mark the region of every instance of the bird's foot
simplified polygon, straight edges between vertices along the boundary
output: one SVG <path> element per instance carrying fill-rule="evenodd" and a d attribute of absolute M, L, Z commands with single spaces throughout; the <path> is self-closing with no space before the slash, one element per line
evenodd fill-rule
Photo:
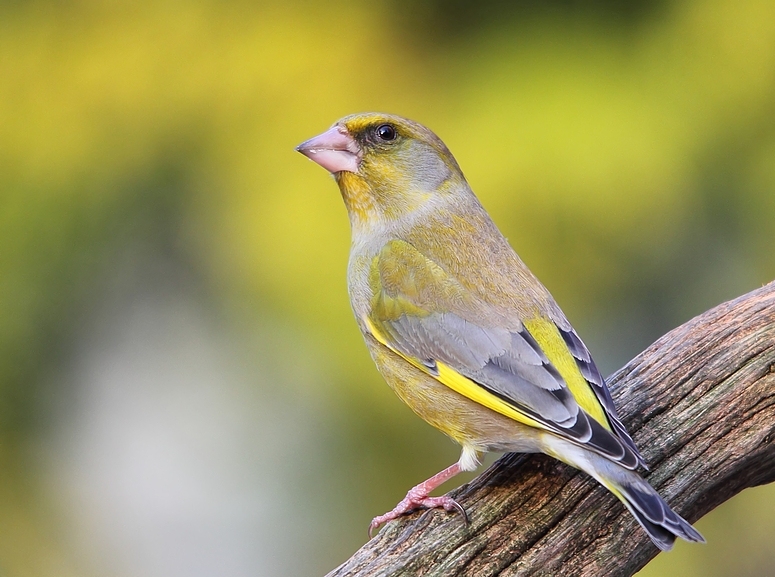
<path fill-rule="evenodd" d="M 426 493 L 416 490 L 420 488 L 419 486 L 410 490 L 402 501 L 391 511 L 376 517 L 371 522 L 369 528 L 369 537 L 371 538 L 374 530 L 378 529 L 381 525 L 414 510 L 422 508 L 432 509 L 433 508 L 442 508 L 448 511 L 456 511 L 461 514 L 466 524 L 469 523 L 468 517 L 462 506 L 453 499 L 447 496 L 431 497 Z"/>

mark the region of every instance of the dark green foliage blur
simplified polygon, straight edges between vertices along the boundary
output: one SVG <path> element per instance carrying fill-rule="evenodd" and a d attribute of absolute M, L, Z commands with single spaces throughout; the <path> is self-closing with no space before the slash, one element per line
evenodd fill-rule
<path fill-rule="evenodd" d="M 375 2 L 9 2 L 0 9 L 0 575 L 323 575 L 364 542 L 369 519 L 392 507 L 411 486 L 456 460 L 457 448 L 401 405 L 374 370 L 351 316 L 344 279 L 349 240 L 348 222 L 334 181 L 292 148 L 348 113 L 373 110 L 402 114 L 429 126 L 448 144 L 480 199 L 522 257 L 554 295 L 608 375 L 673 326 L 775 278 L 775 5 L 766 1 L 506 2 L 387 0 Z M 746 492 L 697 523 L 709 546 L 680 545 L 645 568 L 643 575 L 762 575 L 775 563 L 775 489 L 765 487 Z"/>

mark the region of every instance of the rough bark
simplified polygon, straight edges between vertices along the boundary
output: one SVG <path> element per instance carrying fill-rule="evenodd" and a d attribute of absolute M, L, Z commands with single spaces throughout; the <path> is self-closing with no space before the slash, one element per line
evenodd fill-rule
<path fill-rule="evenodd" d="M 676 511 L 692 523 L 745 488 L 775 481 L 775 302 L 775 282 L 708 311 L 665 335 L 608 380 L 619 413 L 652 470 L 644 475 Z M 507 454 L 475 480 L 451 493 L 469 513 L 470 525 L 464 525 L 459 516 L 439 510 L 418 512 L 390 524 L 345 562 L 328 576 L 511 576 L 520 575 L 631 576 L 659 552 L 634 519 L 614 497 L 586 475 L 543 455 L 528 456 Z"/>

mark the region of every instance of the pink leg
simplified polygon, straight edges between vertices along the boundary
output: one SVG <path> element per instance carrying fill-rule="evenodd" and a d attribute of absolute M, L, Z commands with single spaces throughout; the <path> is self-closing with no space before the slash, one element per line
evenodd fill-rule
<path fill-rule="evenodd" d="M 405 498 L 391 511 L 374 518 L 369 527 L 369 537 L 382 524 L 395 519 L 413 510 L 420 508 L 431 508 L 442 507 L 448 511 L 456 510 L 462 515 L 468 524 L 468 519 L 464 509 L 454 500 L 449 496 L 429 497 L 429 493 L 462 471 L 459 463 L 455 463 L 427 480 L 410 489 Z"/>

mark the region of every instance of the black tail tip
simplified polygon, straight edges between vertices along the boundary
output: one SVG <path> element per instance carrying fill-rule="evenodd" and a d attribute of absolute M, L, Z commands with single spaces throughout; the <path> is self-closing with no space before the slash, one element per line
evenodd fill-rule
<path fill-rule="evenodd" d="M 677 537 L 679 537 L 690 542 L 705 543 L 706 541 L 702 535 L 691 525 L 682 518 L 670 510 L 670 514 L 661 525 L 651 521 L 638 511 L 635 515 L 636 518 L 646 531 L 653 542 L 660 550 L 665 551 L 671 550 Z"/>

